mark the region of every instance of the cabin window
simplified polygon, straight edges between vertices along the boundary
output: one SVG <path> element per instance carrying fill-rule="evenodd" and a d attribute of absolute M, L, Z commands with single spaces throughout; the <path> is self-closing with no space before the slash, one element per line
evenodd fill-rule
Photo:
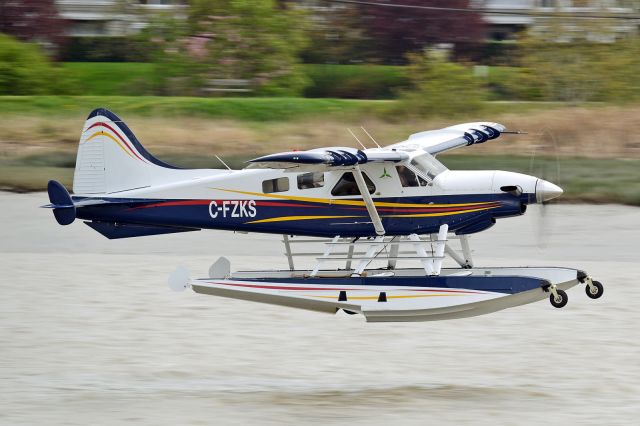
<path fill-rule="evenodd" d="M 411 165 L 431 179 L 433 179 L 439 174 L 448 169 L 434 157 L 427 153 L 421 155 L 414 157 L 411 161 Z"/>
<path fill-rule="evenodd" d="M 354 176 L 352 172 L 347 172 L 342 175 L 340 179 L 337 183 L 333 188 L 331 192 L 332 196 L 338 196 L 361 195 L 356 181 Z M 363 172 L 363 176 L 367 186 L 370 194 L 374 193 L 376 189 L 375 185 L 367 175 Z"/>
<path fill-rule="evenodd" d="M 301 174 L 297 176 L 297 184 L 299 189 L 306 189 L 319 188 L 324 186 L 324 173 L 320 172 L 313 172 Z"/>
<path fill-rule="evenodd" d="M 405 166 L 395 166 L 402 186 L 405 187 L 412 187 L 427 186 L 427 181 L 421 177 L 415 174 L 412 170 Z"/>
<path fill-rule="evenodd" d="M 262 192 L 265 193 L 284 192 L 289 190 L 289 178 L 287 177 L 280 178 L 263 181 L 262 186 Z"/>

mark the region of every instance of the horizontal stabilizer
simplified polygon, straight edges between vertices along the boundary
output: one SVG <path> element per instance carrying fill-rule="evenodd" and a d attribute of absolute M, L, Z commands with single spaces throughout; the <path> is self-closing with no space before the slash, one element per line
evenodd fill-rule
<path fill-rule="evenodd" d="M 109 239 L 131 238 L 135 237 L 166 234 L 175 233 L 194 231 L 198 231 L 201 229 L 195 228 L 157 226 L 152 226 L 133 224 L 118 224 L 110 222 L 88 221 L 84 223 L 86 224 Z"/>

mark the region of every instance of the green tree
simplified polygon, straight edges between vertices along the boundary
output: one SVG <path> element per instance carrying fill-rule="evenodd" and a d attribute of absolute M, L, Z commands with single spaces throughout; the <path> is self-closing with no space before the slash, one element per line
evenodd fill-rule
<path fill-rule="evenodd" d="M 298 55 L 306 42 L 303 29 L 304 21 L 300 16 L 300 12 L 279 9 L 273 0 L 191 0 L 186 22 L 181 23 L 175 20 L 164 27 L 158 50 L 168 82 L 194 94 L 203 94 L 212 80 L 248 80 L 253 94 L 262 95 L 288 96 L 299 95 L 307 81 L 299 65 Z"/>
<path fill-rule="evenodd" d="M 42 51 L 41 47 L 34 43 L 22 42 L 8 35 L 0 34 L 0 95 L 31 95 L 57 93 L 64 92 L 66 88 L 61 73 L 52 64 Z"/>
<path fill-rule="evenodd" d="M 446 115 L 471 112 L 479 110 L 488 96 L 481 80 L 474 75 L 472 68 L 448 61 L 444 52 L 428 51 L 421 53 L 407 55 L 410 63 L 407 72 L 412 82 L 412 89 L 401 93 L 401 107 L 405 113 L 419 115 Z"/>
<path fill-rule="evenodd" d="M 620 102 L 640 100 L 640 40 L 636 37 L 630 37 L 613 42 L 578 40 L 567 42 L 559 38 L 549 38 L 549 36 L 530 36 L 521 41 L 521 53 L 520 64 L 522 70 L 509 86 L 517 98 L 531 100 L 557 101 L 576 103 L 592 101 Z"/>
<path fill-rule="evenodd" d="M 188 26 L 185 20 L 170 14 L 159 13 L 150 17 L 148 24 L 136 37 L 137 42 L 143 44 L 148 55 L 155 64 L 153 78 L 145 82 L 146 90 L 151 93 L 163 95 L 198 95 L 202 85 L 199 79 L 203 67 L 184 47 L 189 36 Z"/>

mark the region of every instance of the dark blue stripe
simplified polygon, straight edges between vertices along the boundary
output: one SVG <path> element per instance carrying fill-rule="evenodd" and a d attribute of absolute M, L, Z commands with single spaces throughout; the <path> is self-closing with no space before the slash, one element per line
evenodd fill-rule
<path fill-rule="evenodd" d="M 416 287 L 470 290 L 513 294 L 539 288 L 549 283 L 545 280 L 531 277 L 513 276 L 439 276 L 432 277 L 425 276 L 418 276 L 414 277 L 386 277 L 334 278 L 271 278 L 239 279 L 240 281 L 253 282 L 269 282 L 283 284 L 316 285 L 343 287 L 358 285 L 363 286 L 391 286 L 412 288 Z"/>
<path fill-rule="evenodd" d="M 146 159 L 152 163 L 161 167 L 173 169 L 180 169 L 180 168 L 166 163 L 156 158 L 146 150 L 126 124 L 114 113 L 104 108 L 97 108 L 90 113 L 87 119 L 89 119 L 98 116 L 103 116 L 116 124 L 119 128 L 128 138 L 132 143 L 138 152 Z"/>

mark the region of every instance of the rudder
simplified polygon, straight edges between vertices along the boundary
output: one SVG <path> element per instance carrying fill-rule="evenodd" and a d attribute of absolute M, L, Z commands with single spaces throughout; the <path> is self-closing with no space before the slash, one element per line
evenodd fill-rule
<path fill-rule="evenodd" d="M 74 173 L 73 190 L 74 194 L 106 194 L 150 186 L 158 176 L 162 174 L 164 169 L 178 169 L 161 161 L 153 156 L 145 149 L 125 123 L 115 113 L 103 108 L 98 108 L 90 113 L 85 123 L 80 140 Z"/>
<path fill-rule="evenodd" d="M 64 186 L 60 183 L 54 180 L 50 180 L 48 183 L 47 190 L 49 198 L 51 204 L 44 207 L 53 208 L 53 212 L 56 220 L 60 225 L 69 225 L 76 219 L 76 208 L 70 195 Z"/>

